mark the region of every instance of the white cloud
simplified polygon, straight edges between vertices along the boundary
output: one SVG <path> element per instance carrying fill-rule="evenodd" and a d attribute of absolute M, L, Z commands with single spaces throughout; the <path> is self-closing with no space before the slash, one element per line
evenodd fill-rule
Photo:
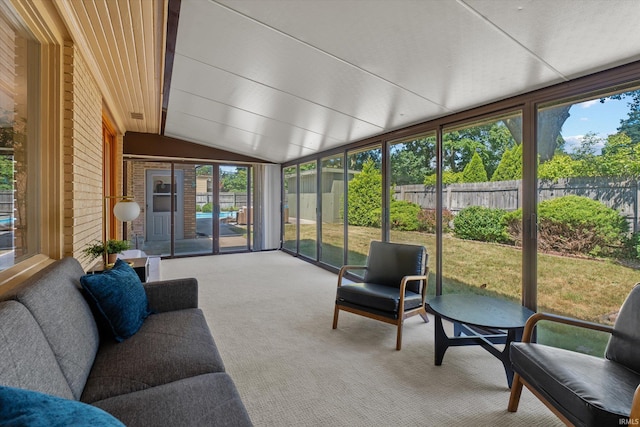
<path fill-rule="evenodd" d="M 574 153 L 575 149 L 579 147 L 584 139 L 585 135 L 575 135 L 571 136 L 563 137 L 565 141 L 565 145 L 564 150 L 568 153 Z M 600 142 L 594 146 L 595 150 L 594 154 L 599 155 L 604 145 L 605 141 L 600 134 Z"/>
<path fill-rule="evenodd" d="M 577 105 L 582 108 L 585 109 L 589 108 L 594 105 L 598 103 L 599 103 L 599 99 L 595 99 L 595 100 L 586 101 L 578 104 Z"/>

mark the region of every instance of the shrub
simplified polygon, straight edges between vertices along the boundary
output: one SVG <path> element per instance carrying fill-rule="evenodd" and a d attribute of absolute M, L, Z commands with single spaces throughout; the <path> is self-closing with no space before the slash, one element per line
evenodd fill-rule
<path fill-rule="evenodd" d="M 538 206 L 538 247 L 544 251 L 554 251 L 564 253 L 598 256 L 609 256 L 617 254 L 627 246 L 630 252 L 636 246 L 632 239 L 627 239 L 628 225 L 624 217 L 615 210 L 610 208 L 598 201 L 582 196 L 569 195 L 541 202 Z M 505 215 L 505 221 L 509 234 L 518 245 L 521 241 L 521 230 L 522 214 L 521 209 Z"/>
<path fill-rule="evenodd" d="M 208 213 L 212 212 L 212 203 L 209 202 L 209 203 L 204 204 L 202 207 L 202 212 Z"/>
<path fill-rule="evenodd" d="M 429 233 L 436 233 L 436 209 L 422 209 L 418 215 L 419 230 Z M 451 223 L 455 216 L 448 210 L 444 209 L 442 212 L 442 220 L 443 232 L 446 233 L 451 231 Z"/>
<path fill-rule="evenodd" d="M 487 174 L 482 159 L 476 151 L 471 160 L 465 167 L 462 173 L 462 178 L 465 183 L 483 182 L 487 182 L 488 180 Z"/>
<path fill-rule="evenodd" d="M 200 212 L 202 211 L 202 207 L 200 205 L 196 204 L 195 208 L 196 212 Z"/>
<path fill-rule="evenodd" d="M 454 217 L 454 235 L 462 239 L 475 240 L 489 242 L 507 242 L 510 240 L 505 226 L 501 221 L 506 212 L 501 209 L 495 209 L 479 206 L 472 206 L 463 209 Z"/>
<path fill-rule="evenodd" d="M 348 185 L 348 221 L 349 225 L 372 227 L 379 227 L 381 219 L 382 181 L 382 176 L 379 170 L 375 168 L 375 163 L 370 159 L 363 164 L 363 168 L 361 172 L 355 175 Z"/>
<path fill-rule="evenodd" d="M 418 217 L 421 211 L 421 207 L 417 204 L 402 200 L 398 200 L 392 199 L 390 207 L 390 225 L 391 229 L 403 231 L 418 231 L 420 227 Z"/>

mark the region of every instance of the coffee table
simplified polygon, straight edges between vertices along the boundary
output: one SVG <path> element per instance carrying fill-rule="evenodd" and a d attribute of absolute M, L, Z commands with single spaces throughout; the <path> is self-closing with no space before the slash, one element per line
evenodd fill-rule
<path fill-rule="evenodd" d="M 535 312 L 518 304 L 502 299 L 486 296 L 471 294 L 446 294 L 430 298 L 426 305 L 427 310 L 434 314 L 435 320 L 435 365 L 441 365 L 445 353 L 448 347 L 455 346 L 479 345 L 503 362 L 509 388 L 514 376 L 509 356 L 511 342 L 520 340 L 526 321 Z M 442 318 L 454 323 L 454 337 L 448 337 L 443 329 Z M 505 344 L 501 351 L 495 344 Z"/>

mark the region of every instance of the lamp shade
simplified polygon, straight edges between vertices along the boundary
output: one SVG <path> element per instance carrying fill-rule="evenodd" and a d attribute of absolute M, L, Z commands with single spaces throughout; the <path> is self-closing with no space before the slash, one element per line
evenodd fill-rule
<path fill-rule="evenodd" d="M 140 212 L 140 206 L 134 201 L 130 199 L 125 198 L 117 203 L 113 208 L 113 212 L 116 218 L 121 221 L 125 222 L 134 220 L 139 216 Z"/>

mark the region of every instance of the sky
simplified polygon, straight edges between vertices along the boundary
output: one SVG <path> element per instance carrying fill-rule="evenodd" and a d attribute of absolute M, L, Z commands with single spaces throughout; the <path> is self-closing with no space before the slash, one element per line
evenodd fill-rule
<path fill-rule="evenodd" d="M 608 99 L 602 104 L 598 98 L 590 101 L 574 104 L 569 111 L 570 116 L 563 125 L 561 133 L 566 142 L 565 149 L 568 152 L 572 152 L 574 146 L 579 145 L 583 136 L 589 132 L 593 132 L 603 138 L 616 133 L 620 124 L 620 120 L 626 118 L 629 111 L 628 100 L 612 100 Z"/>

